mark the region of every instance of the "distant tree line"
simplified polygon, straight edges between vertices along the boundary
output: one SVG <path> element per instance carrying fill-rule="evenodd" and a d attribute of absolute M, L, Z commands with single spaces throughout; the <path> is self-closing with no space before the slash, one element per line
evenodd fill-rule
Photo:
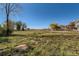
<path fill-rule="evenodd" d="M 76 24 L 74 20 L 73 22 L 71 22 L 67 25 L 59 25 L 55 23 L 50 24 L 49 27 L 51 30 L 52 31 L 70 31 L 78 29 L 75 27 Z"/>
<path fill-rule="evenodd" d="M 9 36 L 13 31 L 17 30 L 18 31 L 24 31 L 28 28 L 27 27 L 26 23 L 24 23 L 20 21 L 15 22 L 11 20 L 8 20 L 8 28 Z M 7 25 L 7 21 L 4 22 L 4 23 L 0 25 L 0 34 L 3 35 L 1 34 L 6 35 Z"/>

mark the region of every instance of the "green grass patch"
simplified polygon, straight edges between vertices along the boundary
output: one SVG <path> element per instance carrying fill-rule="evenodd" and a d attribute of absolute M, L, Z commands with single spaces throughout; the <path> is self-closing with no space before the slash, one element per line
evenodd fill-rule
<path fill-rule="evenodd" d="M 65 32 L 57 31 L 53 32 L 41 30 L 42 31 L 38 30 L 35 31 L 35 30 L 30 31 L 32 30 L 28 31 L 15 31 L 12 35 L 8 37 L 10 42 L 9 43 L 5 43 L 3 42 L 8 41 L 6 39 L 2 38 L 1 39 L 2 44 L 1 42 L 0 44 L 0 48 L 2 48 L 4 49 L 0 51 L 3 51 L 3 54 L 1 55 L 16 55 L 23 56 L 21 55 L 26 56 L 79 56 L 79 33 L 77 32 L 71 31 Z M 17 45 L 24 44 L 24 43 L 29 45 L 31 47 L 28 51 L 22 52 L 18 52 L 14 51 L 14 49 Z"/>

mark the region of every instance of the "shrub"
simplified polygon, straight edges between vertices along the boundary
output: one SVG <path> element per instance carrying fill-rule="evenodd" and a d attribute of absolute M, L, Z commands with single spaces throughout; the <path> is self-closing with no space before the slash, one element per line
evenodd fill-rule
<path fill-rule="evenodd" d="M 13 31 L 12 29 L 6 30 L 8 29 L 2 27 L 1 29 L 0 27 L 0 35 L 2 36 L 7 34 L 7 30 L 8 32 L 10 36 Z"/>
<path fill-rule="evenodd" d="M 0 43 L 9 42 L 9 39 L 7 38 L 0 38 Z"/>
<path fill-rule="evenodd" d="M 7 30 L 10 36 L 13 31 L 14 30 L 8 29 L 10 30 L 5 29 L 2 30 L 2 35 L 7 35 Z"/>
<path fill-rule="evenodd" d="M 11 34 L 14 30 L 14 22 L 10 20 L 9 19 L 8 26 L 7 28 L 7 22 L 5 22 L 2 24 L 3 26 L 0 25 L 0 35 L 7 35 L 7 31 L 9 36 L 10 34 L 11 36 Z"/>

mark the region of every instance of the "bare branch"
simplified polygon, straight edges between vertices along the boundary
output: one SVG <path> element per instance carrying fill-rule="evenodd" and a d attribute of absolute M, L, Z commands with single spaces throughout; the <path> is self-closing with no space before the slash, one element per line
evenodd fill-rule
<path fill-rule="evenodd" d="M 6 4 L 2 4 L 3 8 L 5 12 L 6 19 L 7 23 L 7 31 L 6 35 L 8 35 L 9 25 L 8 24 L 11 13 L 12 15 L 17 9 L 17 4 L 11 3 L 4 3 Z"/>

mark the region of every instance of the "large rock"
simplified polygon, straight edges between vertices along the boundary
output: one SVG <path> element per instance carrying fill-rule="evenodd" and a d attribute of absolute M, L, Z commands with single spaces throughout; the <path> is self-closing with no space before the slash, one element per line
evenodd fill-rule
<path fill-rule="evenodd" d="M 25 44 L 22 44 L 17 46 L 16 45 L 15 50 L 20 51 L 27 51 L 29 48 L 29 46 Z"/>

